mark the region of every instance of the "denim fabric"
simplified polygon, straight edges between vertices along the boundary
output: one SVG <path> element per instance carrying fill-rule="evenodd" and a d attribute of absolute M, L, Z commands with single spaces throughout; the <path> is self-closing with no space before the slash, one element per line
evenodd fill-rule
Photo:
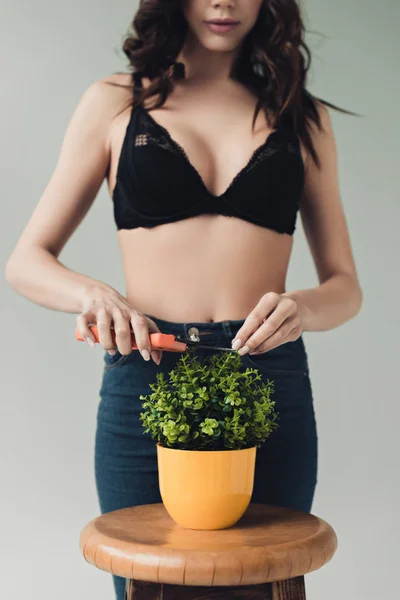
<path fill-rule="evenodd" d="M 95 476 L 100 508 L 103 513 L 130 506 L 161 502 L 158 483 L 156 445 L 149 434 L 145 434 L 139 416 L 142 409 L 140 395 L 150 393 L 149 383 L 155 382 L 157 372 L 162 371 L 167 374 L 176 364 L 182 353 L 164 351 L 159 367 L 152 360 L 145 362 L 136 349 L 127 355 L 104 353 L 104 367 L 97 418 L 97 427 L 95 439 Z M 265 381 L 274 380 L 274 392 L 271 397 L 276 401 L 275 409 L 279 414 L 278 427 L 257 451 L 254 489 L 251 502 L 281 505 L 310 513 L 317 479 L 317 435 L 309 368 L 304 342 L 302 336 L 294 342 L 289 342 L 262 354 L 242 357 L 243 367 L 257 367 Z M 171 322 L 147 314 L 158 326 L 162 333 L 181 334 L 188 338 L 188 329 L 194 326 L 199 330 L 201 340 L 230 347 L 231 342 L 244 320 L 228 320 L 216 322 Z M 125 579 L 113 575 L 116 599 L 124 600 Z M 197 349 L 196 353 L 201 359 L 216 351 Z"/>

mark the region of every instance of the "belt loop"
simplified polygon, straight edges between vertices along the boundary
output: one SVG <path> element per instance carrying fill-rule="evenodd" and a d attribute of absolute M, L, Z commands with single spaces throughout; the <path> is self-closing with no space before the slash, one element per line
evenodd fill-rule
<path fill-rule="evenodd" d="M 231 326 L 231 322 L 228 320 L 226 320 L 222 322 L 223 324 L 223 328 L 224 334 L 230 338 L 230 340 L 233 336 Z"/>

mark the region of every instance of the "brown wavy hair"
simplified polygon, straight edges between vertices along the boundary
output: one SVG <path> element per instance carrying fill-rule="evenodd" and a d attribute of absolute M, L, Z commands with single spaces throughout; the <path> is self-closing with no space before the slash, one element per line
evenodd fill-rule
<path fill-rule="evenodd" d="M 310 126 L 313 121 L 320 131 L 322 126 L 316 100 L 334 109 L 347 114 L 358 115 L 353 112 L 345 110 L 311 94 L 306 88 L 307 74 L 311 64 L 311 53 L 304 40 L 305 28 L 297 0 L 264 0 L 260 8 L 258 19 L 243 41 L 241 49 L 232 68 L 231 76 L 252 90 L 258 99 L 253 118 L 253 128 L 259 111 L 263 108 L 268 123 L 275 128 L 278 122 L 294 129 L 319 169 L 320 161 L 313 145 Z M 139 93 L 131 103 L 133 108 L 149 97 L 158 95 L 159 99 L 151 108 L 161 108 L 174 86 L 174 81 L 185 77 L 184 63 L 176 61 L 184 42 L 188 26 L 181 7 L 181 0 L 142 0 L 131 24 L 127 35 L 123 42 L 122 49 L 129 61 L 130 70 L 148 78 L 151 83 L 146 89 L 140 88 Z"/>

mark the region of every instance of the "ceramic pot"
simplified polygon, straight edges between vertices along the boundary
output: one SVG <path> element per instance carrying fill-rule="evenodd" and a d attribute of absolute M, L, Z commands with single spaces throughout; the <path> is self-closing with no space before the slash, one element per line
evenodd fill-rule
<path fill-rule="evenodd" d="M 177 524 L 190 529 L 209 530 L 224 529 L 232 526 L 242 517 L 250 503 L 254 482 L 256 447 L 246 449 L 209 451 L 205 450 L 183 450 L 164 447 L 158 443 L 157 450 L 159 481 L 160 492 L 164 506 L 171 517 Z"/>

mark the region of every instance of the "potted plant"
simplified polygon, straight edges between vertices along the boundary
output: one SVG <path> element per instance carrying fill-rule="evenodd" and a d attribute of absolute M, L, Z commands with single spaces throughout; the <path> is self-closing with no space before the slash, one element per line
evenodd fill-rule
<path fill-rule="evenodd" d="M 210 530 L 227 528 L 235 524 L 245 512 L 249 504 L 253 490 L 256 450 L 277 426 L 276 422 L 275 403 L 270 397 L 273 392 L 273 381 L 263 382 L 260 374 L 256 368 L 242 368 L 241 357 L 237 352 L 213 354 L 200 361 L 191 347 L 182 354 L 166 380 L 163 372 L 157 372 L 156 383 L 149 384 L 153 392 L 147 395 L 140 395 L 144 410 L 140 416 L 144 429 L 157 443 L 157 453 L 160 493 L 166 510 L 176 523 L 186 528 Z"/>

